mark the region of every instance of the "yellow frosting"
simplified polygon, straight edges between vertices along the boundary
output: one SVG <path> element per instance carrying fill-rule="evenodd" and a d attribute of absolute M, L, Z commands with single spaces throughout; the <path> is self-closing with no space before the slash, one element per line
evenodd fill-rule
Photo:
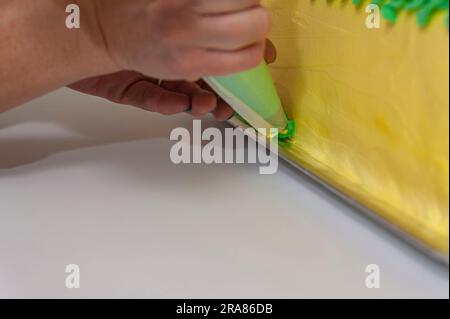
<path fill-rule="evenodd" d="M 358 9 L 349 1 L 266 0 L 265 4 L 273 11 L 274 28 L 271 38 L 278 49 L 278 60 L 271 69 L 287 112 L 297 121 L 298 131 L 295 139 L 285 146 L 291 157 L 339 190 L 357 200 L 434 250 L 448 255 L 449 243 L 449 36 L 440 16 L 425 30 L 417 26 L 414 15 L 402 14 L 394 27 L 384 20 L 380 29 L 367 29 L 365 22 L 367 15 L 363 6 Z"/>

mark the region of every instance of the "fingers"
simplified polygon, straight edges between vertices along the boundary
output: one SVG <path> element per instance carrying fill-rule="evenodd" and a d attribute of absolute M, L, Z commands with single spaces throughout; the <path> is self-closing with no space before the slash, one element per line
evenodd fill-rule
<path fill-rule="evenodd" d="M 224 100 L 219 97 L 217 97 L 217 105 L 213 112 L 212 113 L 216 120 L 220 122 L 223 122 L 228 120 L 234 116 L 235 112 Z M 214 92 L 214 91 L 207 83 L 202 80 L 198 82 L 198 85 L 205 90 L 209 92 Z"/>
<path fill-rule="evenodd" d="M 206 116 L 211 113 L 217 121 L 228 121 L 236 112 L 226 103 L 222 99 L 218 98 L 204 81 L 198 83 L 177 81 L 173 81 L 171 82 L 164 82 L 162 85 L 165 89 L 181 93 L 190 96 L 191 106 L 190 112 L 193 116 L 198 117 Z"/>
<path fill-rule="evenodd" d="M 144 76 L 136 72 L 124 71 L 118 73 L 87 79 L 74 84 L 70 86 L 71 88 L 84 93 L 99 96 L 115 103 L 131 105 L 148 111 L 157 112 L 166 115 L 172 115 L 188 111 L 194 116 L 201 117 L 214 112 L 218 107 L 218 99 L 212 91 L 202 87 L 197 83 L 181 81 L 168 81 L 158 85 L 158 81 Z M 224 105 L 220 104 L 219 114 L 223 113 L 222 109 Z"/>
<path fill-rule="evenodd" d="M 201 117 L 213 112 L 217 106 L 217 98 L 214 93 L 208 90 L 204 89 L 199 85 L 197 83 L 191 82 L 175 81 L 177 82 L 165 82 L 161 85 L 166 89 L 172 91 L 178 92 L 185 95 L 190 97 L 190 112 L 193 116 L 197 117 Z"/>
<path fill-rule="evenodd" d="M 191 61 L 190 65 L 192 76 L 186 78 L 196 78 L 195 74 L 198 78 L 206 76 L 221 76 L 236 73 L 257 67 L 261 62 L 263 58 L 263 54 L 265 45 L 265 41 L 264 41 L 239 50 L 226 52 L 226 51 L 209 50 L 204 52 L 199 60 L 189 59 Z"/>
<path fill-rule="evenodd" d="M 190 98 L 184 94 L 170 91 L 165 89 L 146 80 L 142 80 L 133 84 L 122 94 L 122 98 L 120 99 L 120 103 L 126 104 L 138 107 L 142 109 L 154 112 L 157 112 L 164 115 L 172 115 L 184 112 L 190 108 Z"/>
<path fill-rule="evenodd" d="M 268 40 L 264 41 L 243 49 L 231 52 L 216 51 L 211 50 L 201 58 L 201 63 L 204 69 L 199 72 L 204 76 L 220 76 L 232 74 L 251 69 L 259 66 L 263 58 L 270 64 L 276 61 L 277 55 L 276 49 L 272 42 Z"/>
<path fill-rule="evenodd" d="M 261 1 L 251 0 L 244 0 L 214 1 L 208 0 L 206 1 L 199 1 L 199 5 L 206 11 L 227 12 L 219 14 L 212 14 L 201 16 L 196 23 L 196 36 L 193 44 L 196 49 L 192 49 L 183 60 L 190 64 L 182 69 L 185 78 L 197 78 L 205 76 L 217 76 L 226 75 L 243 71 L 256 67 L 260 64 L 263 58 L 266 45 L 266 37 L 271 28 L 271 18 L 269 12 L 258 3 Z M 270 57 L 272 57 L 273 51 L 269 49 Z"/>
<path fill-rule="evenodd" d="M 217 108 L 214 110 L 213 115 L 217 121 L 223 122 L 228 120 L 234 116 L 235 112 L 225 101 L 221 100 L 219 100 Z"/>
<path fill-rule="evenodd" d="M 260 4 L 262 0 L 224 0 L 226 1 L 220 0 L 196 0 L 196 8 L 197 12 L 204 14 L 215 14 L 233 12 L 243 10 Z"/>
<path fill-rule="evenodd" d="M 213 16 L 207 16 L 199 19 L 198 26 L 200 31 L 195 44 L 201 47 L 208 49 L 232 51 L 247 47 L 253 44 L 261 42 L 265 39 L 271 28 L 271 19 L 267 10 L 261 6 L 257 6 L 246 10 L 230 14 L 217 15 Z"/>
<path fill-rule="evenodd" d="M 204 76 L 224 75 L 246 70 L 258 65 L 264 55 L 265 39 L 271 28 L 270 12 L 261 5 L 262 0 L 175 0 L 153 1 L 146 0 L 130 1 L 104 0 L 99 2 L 99 18 L 98 33 L 102 33 L 104 54 L 115 68 L 133 70 L 151 77 L 172 80 L 198 79 Z"/>
<path fill-rule="evenodd" d="M 127 71 L 117 73 L 98 77 L 81 81 L 70 86 L 72 88 L 81 92 L 94 95 L 105 98 L 113 102 L 127 104 L 147 110 L 169 115 L 190 111 L 193 116 L 199 117 L 212 113 L 218 121 L 225 121 L 231 118 L 235 114 L 234 110 L 215 94 L 211 88 L 203 81 L 196 83 L 180 81 L 173 81 L 163 82 L 161 87 L 157 85 L 157 81 L 146 77 L 139 73 Z M 276 50 L 271 41 L 267 40 L 266 44 L 265 57 L 267 62 L 272 63 L 276 58 Z M 215 64 L 220 65 L 216 59 Z"/>

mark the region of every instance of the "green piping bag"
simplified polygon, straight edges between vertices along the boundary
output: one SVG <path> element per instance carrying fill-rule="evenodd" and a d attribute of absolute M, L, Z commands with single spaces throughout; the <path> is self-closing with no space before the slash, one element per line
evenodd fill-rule
<path fill-rule="evenodd" d="M 269 71 L 267 65 L 264 61 L 258 67 L 251 70 L 227 76 L 219 77 L 208 77 L 204 79 L 209 85 L 223 99 L 248 123 L 256 129 L 265 129 L 269 133 L 271 128 L 275 128 L 279 130 L 278 136 L 284 138 L 293 136 L 293 123 L 288 121 L 280 99 Z M 268 136 L 271 138 L 275 136 Z"/>

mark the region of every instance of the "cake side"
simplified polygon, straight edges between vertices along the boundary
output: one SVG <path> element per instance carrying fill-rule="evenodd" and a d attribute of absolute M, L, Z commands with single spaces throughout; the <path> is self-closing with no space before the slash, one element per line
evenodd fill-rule
<path fill-rule="evenodd" d="M 278 48 L 279 58 L 272 71 L 284 104 L 291 117 L 298 122 L 297 137 L 284 147 L 298 163 L 307 168 L 339 190 L 350 196 L 435 250 L 448 255 L 449 235 L 449 47 L 448 31 L 442 22 L 447 12 L 438 13 L 434 20 L 425 28 L 418 27 L 416 14 L 400 12 L 395 26 L 382 19 L 381 29 L 368 29 L 365 22 L 368 16 L 364 5 L 356 8 L 351 2 L 327 1 L 267 0 L 267 4 L 274 14 L 274 28 L 271 38 Z"/>

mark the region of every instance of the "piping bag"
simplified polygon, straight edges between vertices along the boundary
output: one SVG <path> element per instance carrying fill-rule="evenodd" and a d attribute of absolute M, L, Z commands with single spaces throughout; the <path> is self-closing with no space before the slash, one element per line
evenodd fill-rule
<path fill-rule="evenodd" d="M 265 129 L 264 132 L 270 132 L 271 127 L 279 130 L 277 135 L 279 139 L 284 139 L 292 137 L 295 132 L 295 121 L 288 120 L 267 65 L 264 61 L 259 66 L 253 69 L 239 73 L 227 76 L 215 77 L 207 77 L 203 80 L 245 120 L 245 121 L 256 129 Z M 276 137 L 265 134 L 269 138 Z"/>

